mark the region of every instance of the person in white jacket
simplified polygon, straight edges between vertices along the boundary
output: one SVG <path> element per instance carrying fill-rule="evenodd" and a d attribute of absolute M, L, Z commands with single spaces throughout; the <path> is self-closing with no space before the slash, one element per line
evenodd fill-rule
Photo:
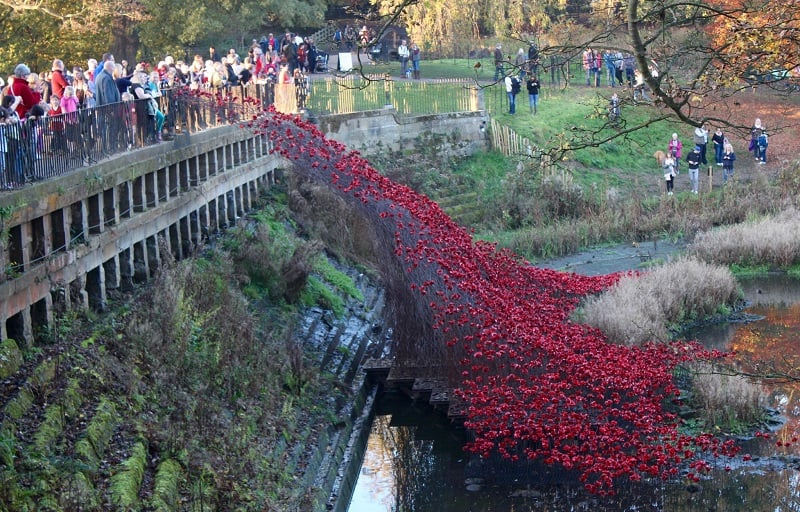
<path fill-rule="evenodd" d="M 410 52 L 406 44 L 406 40 L 401 40 L 400 44 L 397 51 L 398 55 L 401 65 L 401 76 L 405 78 L 409 77 L 408 76 L 408 63 L 410 56 Z"/>

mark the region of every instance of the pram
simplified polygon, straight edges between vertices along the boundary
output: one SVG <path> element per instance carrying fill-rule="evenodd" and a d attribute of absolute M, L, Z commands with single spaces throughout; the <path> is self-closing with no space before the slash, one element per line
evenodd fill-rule
<path fill-rule="evenodd" d="M 325 73 L 329 71 L 328 66 L 328 53 L 320 51 L 317 52 L 316 60 L 314 68 L 314 73 Z"/>

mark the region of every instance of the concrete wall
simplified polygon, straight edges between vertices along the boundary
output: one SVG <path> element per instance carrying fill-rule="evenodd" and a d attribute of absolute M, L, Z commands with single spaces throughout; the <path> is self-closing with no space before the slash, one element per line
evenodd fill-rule
<path fill-rule="evenodd" d="M 409 117 L 398 115 L 393 108 L 350 114 L 322 116 L 317 120 L 318 126 L 328 137 L 343 143 L 367 156 L 382 150 L 400 151 L 414 148 L 417 143 L 426 143 L 429 138 L 434 135 L 444 139 L 445 146 L 441 149 L 453 151 L 459 154 L 469 154 L 487 149 L 487 140 L 481 128 L 486 126 L 489 117 L 485 111 L 465 112 Z"/>

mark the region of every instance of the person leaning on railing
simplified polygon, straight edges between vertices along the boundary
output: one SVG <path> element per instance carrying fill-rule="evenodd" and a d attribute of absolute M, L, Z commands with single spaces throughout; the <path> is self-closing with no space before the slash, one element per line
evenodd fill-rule
<path fill-rule="evenodd" d="M 136 123 L 140 140 L 146 143 L 157 141 L 156 124 L 156 112 L 158 109 L 155 100 L 145 86 L 147 82 L 147 72 L 136 70 L 131 78 L 132 83 L 130 92 L 135 102 L 135 107 Z"/>

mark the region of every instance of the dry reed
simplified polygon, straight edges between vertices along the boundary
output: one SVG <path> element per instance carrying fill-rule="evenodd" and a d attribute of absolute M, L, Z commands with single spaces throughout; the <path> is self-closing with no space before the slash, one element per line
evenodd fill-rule
<path fill-rule="evenodd" d="M 750 424 L 756 421 L 762 416 L 766 399 L 766 394 L 763 388 L 742 375 L 732 375 L 724 373 L 721 369 L 709 363 L 695 363 L 690 369 L 692 373 L 692 400 L 707 428 L 719 427 L 726 431 L 746 424 Z"/>
<path fill-rule="evenodd" d="M 706 262 L 728 265 L 732 264 L 747 265 L 768 265 L 781 268 L 786 268 L 800 261 L 800 212 L 793 208 L 774 216 L 765 217 L 758 220 L 725 227 L 698 234 L 695 240 L 688 249 L 689 253 Z"/>
<path fill-rule="evenodd" d="M 602 294 L 586 301 L 581 311 L 584 322 L 603 331 L 611 342 L 628 345 L 638 345 L 648 341 L 667 341 L 670 337 L 669 327 L 693 319 L 706 317 L 715 313 L 723 305 L 733 304 L 738 296 L 736 280 L 727 268 L 708 264 L 693 258 L 680 258 L 643 274 L 623 276 L 617 284 Z"/>

